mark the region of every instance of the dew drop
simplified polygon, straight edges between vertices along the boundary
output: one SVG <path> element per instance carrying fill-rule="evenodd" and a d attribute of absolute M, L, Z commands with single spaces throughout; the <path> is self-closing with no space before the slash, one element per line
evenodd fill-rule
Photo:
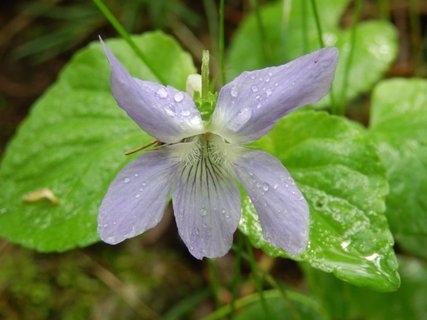
<path fill-rule="evenodd" d="M 259 109 L 263 106 L 261 104 L 257 104 L 256 108 Z"/>
<path fill-rule="evenodd" d="M 278 187 L 278 184 L 274 184 L 273 188 L 275 191 Z"/>
<path fill-rule="evenodd" d="M 167 115 L 171 116 L 175 116 L 176 113 L 175 113 L 173 105 L 168 105 L 170 106 L 165 107 L 165 111 Z"/>
<path fill-rule="evenodd" d="M 258 87 L 256 86 L 252 86 L 251 90 L 253 91 L 251 92 L 255 92 L 254 93 L 258 91 Z"/>
<path fill-rule="evenodd" d="M 134 176 L 137 177 L 140 175 L 137 173 L 135 173 Z"/>
<path fill-rule="evenodd" d="M 230 92 L 231 96 L 235 98 L 236 97 L 238 96 L 238 90 L 236 86 L 235 86 L 233 87 L 232 87 Z"/>
<path fill-rule="evenodd" d="M 161 88 L 157 91 L 157 95 L 161 98 L 163 99 L 167 97 L 168 95 L 167 90 L 165 88 Z"/>
<path fill-rule="evenodd" d="M 130 182 L 130 178 L 126 178 L 122 181 L 125 183 L 129 183 Z"/>
<path fill-rule="evenodd" d="M 135 198 L 140 198 L 140 194 L 137 194 L 136 193 Z"/>
<path fill-rule="evenodd" d="M 267 192 L 269 189 L 269 184 L 267 183 L 263 183 L 262 186 L 263 190 Z"/>
<path fill-rule="evenodd" d="M 268 76 L 266 79 L 265 77 L 265 82 L 268 82 L 266 83 L 270 82 L 270 78 Z"/>
<path fill-rule="evenodd" d="M 208 209 L 204 207 L 200 209 L 200 213 L 202 216 L 206 216 L 208 213 Z"/>
<path fill-rule="evenodd" d="M 174 100 L 179 103 L 179 102 L 183 101 L 184 97 L 184 94 L 181 92 L 177 92 L 174 96 Z"/>
<path fill-rule="evenodd" d="M 279 83 L 276 82 L 274 85 L 276 87 L 278 87 Z"/>
<path fill-rule="evenodd" d="M 191 113 L 191 111 L 187 109 L 185 109 L 181 111 L 181 115 L 185 117 L 189 116 Z"/>
<path fill-rule="evenodd" d="M 267 89 L 266 92 L 267 97 L 271 95 L 272 94 L 272 90 L 271 89 Z"/>
<path fill-rule="evenodd" d="M 253 80 L 255 80 L 255 76 L 253 74 L 250 78 Z"/>
<path fill-rule="evenodd" d="M 141 186 L 141 188 L 139 188 L 139 191 L 142 192 L 144 190 Z"/>
<path fill-rule="evenodd" d="M 250 109 L 246 108 L 241 109 L 236 115 L 229 123 L 229 125 L 230 129 L 238 131 L 236 130 L 238 130 L 244 126 L 250 118 L 252 113 Z"/>

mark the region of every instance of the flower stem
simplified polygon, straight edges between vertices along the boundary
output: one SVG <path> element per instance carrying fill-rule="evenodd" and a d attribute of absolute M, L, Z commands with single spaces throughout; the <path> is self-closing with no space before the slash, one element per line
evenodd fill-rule
<path fill-rule="evenodd" d="M 221 86 L 225 83 L 226 79 L 225 67 L 224 58 L 224 41 L 225 43 L 224 36 L 224 0 L 220 0 L 219 11 L 219 34 L 218 41 L 219 57 L 219 61 L 221 77 L 220 76 L 221 81 L 220 86 Z"/>
<path fill-rule="evenodd" d="M 266 302 L 264 295 L 262 281 L 262 279 L 260 279 L 260 275 L 258 271 L 258 267 L 255 259 L 253 253 L 252 247 L 249 241 L 249 240 L 246 239 L 246 248 L 248 259 L 250 265 L 252 270 L 252 274 L 255 284 L 255 285 L 260 296 L 260 301 L 265 315 L 269 315 L 269 311 Z M 265 317 L 268 318 L 270 317 Z"/>
<path fill-rule="evenodd" d="M 257 0 L 251 0 L 250 2 L 253 9 L 255 13 L 256 23 L 261 42 L 264 63 L 267 65 L 271 64 L 271 58 L 269 52 L 268 42 L 266 40 L 266 36 L 264 27 L 262 19 L 259 8 L 259 4 Z"/>
<path fill-rule="evenodd" d="M 354 12 L 352 21 L 352 25 L 350 33 L 350 51 L 347 57 L 346 64 L 345 63 L 343 82 L 341 96 L 339 100 L 338 107 L 338 111 L 337 109 L 339 115 L 343 115 L 345 114 L 347 99 L 348 83 L 351 66 L 353 61 L 355 48 L 356 44 L 357 28 L 357 23 L 360 19 L 362 4 L 362 0 L 357 0 L 355 4 L 356 6 Z"/>
<path fill-rule="evenodd" d="M 206 103 L 208 99 L 210 89 L 209 88 L 209 58 L 210 60 L 209 52 L 208 50 L 204 50 L 202 54 L 202 64 L 201 68 L 202 84 L 201 95 L 202 103 Z"/>
<path fill-rule="evenodd" d="M 323 34 L 320 19 L 319 14 L 317 9 L 316 0 L 311 0 L 311 4 L 314 15 L 318 37 L 320 47 L 323 48 L 325 45 L 323 39 Z M 333 88 L 333 84 L 332 82 L 329 94 L 330 102 L 330 109 L 332 114 L 339 114 L 339 107 L 336 102 Z"/>

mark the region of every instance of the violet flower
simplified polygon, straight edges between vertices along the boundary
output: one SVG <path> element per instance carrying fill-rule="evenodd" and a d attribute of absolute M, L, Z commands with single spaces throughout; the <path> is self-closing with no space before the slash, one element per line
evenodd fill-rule
<path fill-rule="evenodd" d="M 157 225 L 162 217 L 167 201 L 168 195 L 171 191 L 175 218 L 180 236 L 193 256 L 199 259 L 224 256 L 229 250 L 241 215 L 241 199 L 236 180 L 240 182 L 246 190 L 259 216 L 264 238 L 275 246 L 291 254 L 301 253 L 307 247 L 309 228 L 309 209 L 306 201 L 289 173 L 279 160 L 267 153 L 245 148 L 244 145 L 256 140 L 269 132 L 278 120 L 299 106 L 315 102 L 328 93 L 334 74 L 338 55 L 337 48 L 324 48 L 296 59 L 284 65 L 252 71 L 244 72 L 220 90 L 215 109 L 209 121 L 204 122 L 191 96 L 172 87 L 133 78 L 118 61 L 109 49 L 104 47 L 111 67 L 111 86 L 113 95 L 119 105 L 141 128 L 164 144 L 156 149 L 143 154 L 122 169 L 110 186 L 102 202 L 98 219 L 98 231 L 103 241 L 114 244 L 143 233 Z"/>

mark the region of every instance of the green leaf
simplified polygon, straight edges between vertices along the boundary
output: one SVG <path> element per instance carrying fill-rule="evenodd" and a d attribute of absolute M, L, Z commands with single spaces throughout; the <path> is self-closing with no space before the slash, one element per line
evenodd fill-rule
<path fill-rule="evenodd" d="M 233 78 L 245 70 L 257 69 L 269 66 L 282 64 L 306 53 L 319 49 L 319 40 L 313 12 L 309 1 L 302 0 L 292 4 L 289 16 L 283 13 L 282 2 L 264 7 L 260 12 L 264 32 L 260 31 L 254 14 L 249 15 L 237 30 L 232 42 L 229 54 L 229 77 Z M 397 33 L 394 27 L 387 21 L 366 21 L 358 24 L 356 30 L 356 41 L 349 71 L 346 93 L 347 98 L 351 99 L 372 87 L 382 76 L 397 55 Z M 341 100 L 343 92 L 345 70 L 348 62 L 351 47 L 350 36 L 350 30 L 343 30 L 339 28 L 339 20 L 349 1 L 345 0 L 317 0 L 317 6 L 321 20 L 324 41 L 327 46 L 335 46 L 340 50 L 340 55 L 333 89 L 337 98 Z M 316 104 L 320 107 L 325 106 L 329 103 L 329 95 Z"/>
<path fill-rule="evenodd" d="M 35 104 L 29 116 L 23 123 L 8 148 L 0 167 L 0 185 L 2 189 L 0 196 L 0 235 L 25 246 L 43 251 L 62 251 L 79 246 L 84 246 L 97 241 L 96 222 L 98 207 L 109 184 L 116 174 L 132 157 L 125 157 L 122 153 L 153 140 L 127 117 L 125 113 L 117 106 L 110 92 L 109 79 L 110 70 L 104 53 L 99 43 L 95 42 L 75 55 L 70 63 L 65 67 L 58 80 Z M 190 56 L 181 49 L 173 39 L 159 32 L 137 36 L 133 39 L 149 59 L 149 66 L 143 64 L 123 40 L 113 40 L 106 43 L 134 76 L 148 80 L 155 80 L 149 69 L 153 69 L 175 87 L 184 89 L 187 75 L 196 72 Z M 52 191 L 59 201 L 57 206 L 46 200 L 23 202 L 24 194 L 46 188 Z"/>
<path fill-rule="evenodd" d="M 260 320 L 264 319 L 269 320 L 284 319 L 326 319 L 325 311 L 316 301 L 309 297 L 293 291 L 287 290 L 285 298 L 278 290 L 263 291 L 264 302 L 261 298 L 260 294 L 249 295 L 235 301 L 235 307 L 237 311 L 237 320 L 249 320 L 253 319 Z M 232 312 L 231 306 L 227 305 L 217 310 L 206 317 L 202 320 L 207 320 L 224 319 Z"/>
<path fill-rule="evenodd" d="M 370 135 L 378 144 L 381 157 L 386 166 L 390 187 L 390 193 L 387 199 L 387 215 L 391 229 L 400 245 L 405 249 L 420 256 L 427 258 L 427 128 L 427 81 L 420 79 L 394 79 L 383 82 L 377 86 L 373 94 L 373 98 L 371 114 Z"/>
<path fill-rule="evenodd" d="M 427 274 L 427 268 L 426 264 L 412 258 L 407 258 L 401 257 L 399 260 L 399 271 L 402 277 L 402 285 L 397 292 L 391 293 L 380 293 L 365 289 L 359 288 L 346 284 L 327 274 L 311 269 L 306 269 L 306 273 L 309 283 L 311 289 L 329 313 L 331 319 L 341 319 L 392 320 L 422 319 L 426 319 L 427 311 Z"/>
<path fill-rule="evenodd" d="M 310 207 L 311 221 L 309 246 L 304 254 L 291 258 L 309 262 L 313 267 L 333 273 L 339 278 L 354 284 L 384 291 L 395 290 L 399 285 L 396 258 L 393 249 L 393 239 L 388 227 L 384 213 L 385 207 L 384 199 L 388 191 L 388 186 L 383 166 L 378 157 L 376 149 L 364 136 L 364 131 L 359 126 L 344 119 L 321 112 L 306 111 L 294 113 L 279 121 L 271 132 L 258 142 L 256 146 L 278 157 L 291 173 L 308 202 Z M 250 239 L 255 246 L 274 256 L 287 256 L 284 252 L 272 246 L 263 239 L 258 218 L 249 198 L 245 195 L 243 215 L 240 228 Z"/>

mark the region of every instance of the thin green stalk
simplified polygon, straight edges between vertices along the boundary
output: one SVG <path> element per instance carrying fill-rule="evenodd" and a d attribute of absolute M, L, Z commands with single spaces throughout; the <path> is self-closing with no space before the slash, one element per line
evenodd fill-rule
<path fill-rule="evenodd" d="M 419 6 L 418 0 L 409 0 L 409 18 L 410 22 L 411 40 L 412 62 L 416 75 L 418 70 L 420 70 L 419 66 L 422 62 L 422 56 L 421 47 L 422 37 L 420 21 Z"/>
<path fill-rule="evenodd" d="M 390 18 L 390 6 L 388 0 L 378 0 L 379 14 L 380 18 L 384 20 L 389 20 Z"/>
<path fill-rule="evenodd" d="M 249 262 L 249 263 L 256 268 L 256 272 L 266 279 L 265 280 L 274 288 L 277 289 L 280 294 L 281 295 L 292 314 L 292 318 L 296 320 L 300 320 L 299 314 L 289 299 L 289 295 L 285 288 L 276 281 L 267 271 L 261 268 L 260 269 L 256 263 L 253 265 L 251 263 L 253 260 L 248 253 L 242 253 L 242 258 Z M 236 245 L 231 248 L 236 252 Z"/>
<path fill-rule="evenodd" d="M 261 15 L 260 13 L 258 0 L 251 0 L 250 2 L 253 10 L 255 13 L 256 22 L 261 42 L 261 44 L 263 55 L 264 63 L 268 66 L 271 62 L 271 57 L 268 50 L 269 46 L 267 41 L 264 27 Z"/>
<path fill-rule="evenodd" d="M 307 53 L 308 51 L 308 41 L 307 37 L 308 37 L 307 18 L 307 9 L 306 0 L 300 0 L 301 2 L 302 22 L 302 29 L 301 27 L 303 42 L 303 47 L 304 53 Z"/>
<path fill-rule="evenodd" d="M 350 51 L 345 65 L 342 89 L 340 100 L 338 104 L 338 111 L 337 109 L 339 115 L 344 115 L 346 107 L 349 76 L 350 71 L 354 56 L 354 51 L 356 43 L 357 29 L 357 24 L 360 18 L 362 6 L 362 0 L 357 0 L 355 3 L 355 7 L 353 16 L 352 21 L 352 25 L 350 33 Z"/>
<path fill-rule="evenodd" d="M 123 39 L 125 40 L 135 53 L 147 67 L 150 71 L 157 79 L 157 80 L 163 84 L 167 84 L 164 78 L 155 70 L 151 67 L 146 56 L 135 43 L 127 32 L 105 4 L 102 0 L 92 0 L 93 2 L 107 19 Z"/>
<path fill-rule="evenodd" d="M 209 259 L 207 259 L 208 266 L 210 279 L 211 284 L 214 295 L 215 303 L 217 308 L 221 307 L 220 299 L 219 298 L 220 292 L 220 288 L 221 286 L 219 280 L 217 269 L 215 264 L 215 260 Z"/>
<path fill-rule="evenodd" d="M 227 305 L 202 318 L 202 320 L 212 320 L 223 319 L 232 312 L 231 311 L 230 305 Z M 237 309 L 241 309 L 247 306 L 249 306 L 255 303 L 259 300 L 259 295 L 257 294 L 254 294 L 243 297 L 236 302 L 236 307 Z M 278 292 L 273 290 L 271 290 L 266 292 L 266 297 L 271 298 L 275 298 L 279 296 Z"/>
<path fill-rule="evenodd" d="M 238 289 L 240 282 L 241 263 L 243 246 L 243 236 L 239 233 L 238 232 L 237 239 L 237 243 L 235 252 L 236 254 L 234 268 L 233 272 L 232 289 L 232 297 L 230 305 L 231 309 L 230 319 L 234 319 L 235 309 L 235 303 L 237 299 Z"/>
<path fill-rule="evenodd" d="M 317 31 L 318 35 L 319 44 L 322 49 L 325 45 L 324 45 L 322 29 L 316 3 L 316 0 L 311 0 L 311 5 L 313 10 L 316 26 Z"/>
<path fill-rule="evenodd" d="M 260 275 L 259 275 L 257 263 L 255 260 L 253 253 L 252 247 L 249 241 L 249 240 L 246 239 L 246 248 L 248 259 L 250 265 L 252 270 L 252 274 L 254 281 L 255 285 L 260 296 L 260 298 L 261 304 L 265 314 L 268 316 L 269 312 L 264 295 L 263 288 L 262 279 L 260 279 Z"/>
<path fill-rule="evenodd" d="M 314 15 L 318 37 L 320 47 L 322 48 L 324 47 L 323 34 L 320 19 L 319 14 L 317 9 L 316 0 L 311 0 L 311 4 Z M 331 113 L 333 114 L 337 114 L 339 113 L 338 108 L 339 110 L 339 107 L 336 102 L 333 88 L 333 84 L 331 84 L 330 93 L 329 91 L 330 103 Z"/>
<path fill-rule="evenodd" d="M 220 86 L 221 86 L 225 83 L 226 79 L 225 67 L 224 50 L 224 41 L 225 43 L 224 36 L 224 0 L 220 0 L 219 11 L 219 34 L 218 41 L 219 57 L 219 61 L 221 77 L 220 76 L 221 81 Z"/>
<path fill-rule="evenodd" d="M 212 46 L 216 55 L 219 56 L 218 46 L 219 40 L 219 33 L 218 16 L 215 2 L 212 0 L 203 0 L 203 3 L 205 14 L 207 18 L 208 28 L 210 37 L 212 40 Z"/>

